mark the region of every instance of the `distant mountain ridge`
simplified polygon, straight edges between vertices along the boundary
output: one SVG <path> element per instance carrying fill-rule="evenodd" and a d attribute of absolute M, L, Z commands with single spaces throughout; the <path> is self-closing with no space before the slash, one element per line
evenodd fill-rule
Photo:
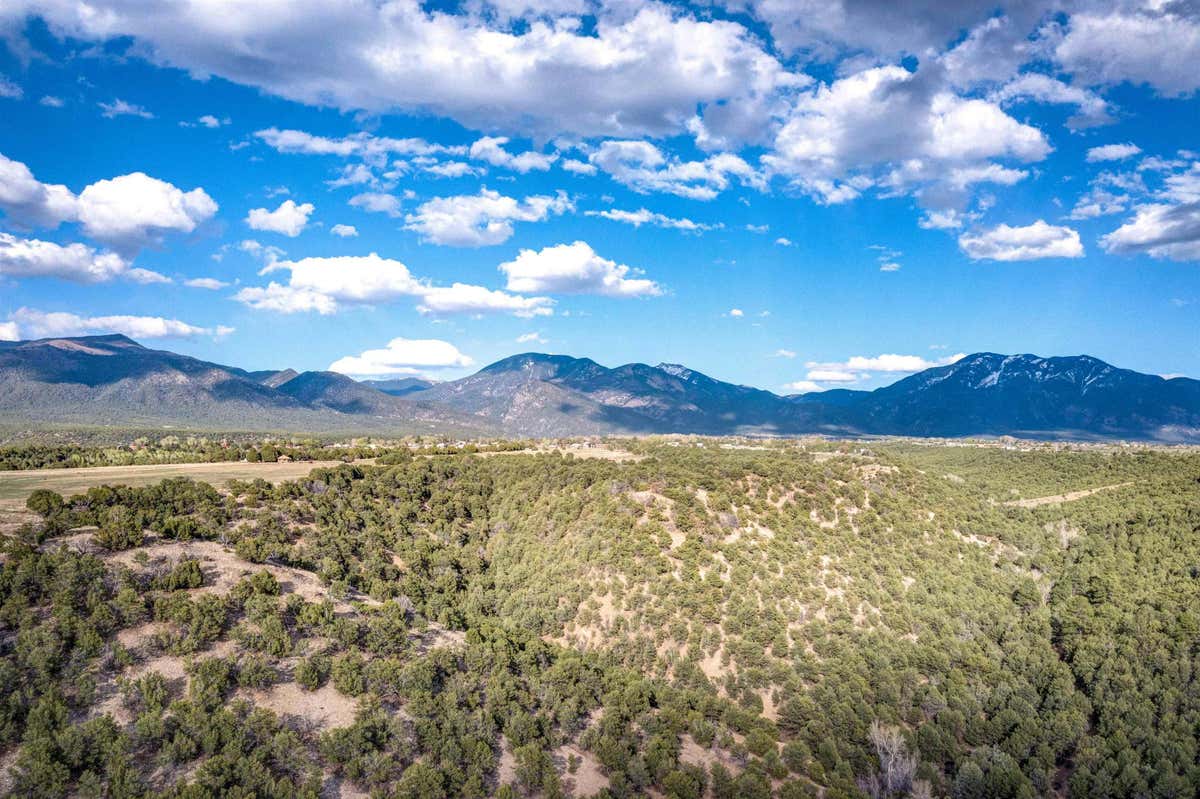
<path fill-rule="evenodd" d="M 874 432 L 913 435 L 959 436 L 973 434 L 1028 434 L 1195 440 L 1200 437 L 1200 381 L 1186 378 L 1167 378 L 1121 369 L 1090 356 L 1050 357 L 977 353 L 951 364 L 916 373 L 891 385 L 848 399 L 844 405 L 858 424 Z"/>
<path fill-rule="evenodd" d="M 462 379 L 438 383 L 418 378 L 359 382 L 335 372 L 247 371 L 143 346 L 122 335 L 0 342 L 0 422 L 7 424 L 167 425 L 203 429 L 318 432 L 446 433 L 536 436 L 672 433 L 771 435 L 825 434 L 937 436 L 998 435 L 1200 442 L 1200 381 L 1184 378 L 1167 379 L 1118 368 L 1090 356 L 1052 357 L 976 353 L 951 364 L 922 371 L 873 391 L 838 390 L 790 396 L 721 381 L 679 364 L 603 366 L 588 358 L 527 352 L 497 361 Z"/>
<path fill-rule="evenodd" d="M 9 424 L 48 423 L 121 426 L 180 426 L 200 429 L 325 432 L 362 431 L 426 433 L 435 432 L 482 432 L 477 421 L 446 407 L 405 400 L 379 392 L 340 374 L 321 372 L 298 373 L 293 370 L 251 372 L 166 351 L 146 348 L 121 334 L 0 343 L 0 421 Z"/>
<path fill-rule="evenodd" d="M 612 368 L 603 367 L 590 359 L 525 352 L 499 361 L 464 379 L 439 384 L 417 395 L 480 416 L 525 435 L 554 435 L 619 431 L 633 433 L 678 432 L 713 434 L 786 434 L 815 431 L 820 415 L 766 391 L 722 382 L 682 366 L 666 364 L 655 367 L 635 363 Z"/>

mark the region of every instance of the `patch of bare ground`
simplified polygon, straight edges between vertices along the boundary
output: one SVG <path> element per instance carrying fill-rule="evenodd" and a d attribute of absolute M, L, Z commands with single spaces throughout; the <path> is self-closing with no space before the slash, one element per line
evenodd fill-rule
<path fill-rule="evenodd" d="M 73 529 L 66 534 L 50 538 L 39 545 L 39 551 L 45 552 L 56 551 L 64 545 L 70 550 L 84 554 L 103 554 L 105 550 L 92 542 L 93 536 L 97 528 L 93 527 L 81 527 Z"/>
<path fill-rule="evenodd" d="M 1051 522 L 1046 524 L 1043 529 L 1048 533 L 1055 535 L 1058 538 L 1060 546 L 1064 549 L 1068 548 L 1071 542 L 1077 538 L 1083 535 L 1083 531 L 1072 525 L 1065 519 L 1062 519 L 1057 522 Z"/>
<path fill-rule="evenodd" d="M 315 574 L 296 568 L 268 563 L 256 564 L 241 559 L 229 549 L 215 541 L 164 541 L 158 540 L 141 547 L 105 555 L 106 561 L 126 566 L 136 572 L 144 568 L 163 568 L 186 559 L 198 559 L 205 574 L 205 586 L 193 590 L 194 594 L 208 593 L 227 594 L 242 578 L 263 570 L 270 572 L 280 584 L 282 593 L 296 593 L 309 602 L 321 602 L 328 596 L 328 589 Z M 335 610 L 339 613 L 351 612 L 353 607 L 348 600 L 335 601 Z M 378 604 L 368 597 L 355 595 L 353 599 L 369 604 Z M 145 567 L 138 563 L 142 556 L 137 553 L 143 553 L 147 559 Z"/>
<path fill-rule="evenodd" d="M 293 719 L 301 722 L 302 726 L 322 731 L 351 726 L 354 722 L 357 709 L 357 700 L 340 693 L 329 683 L 314 691 L 307 691 L 295 682 L 281 682 L 263 690 L 239 690 L 238 695 L 246 698 L 259 707 L 268 708 L 286 721 Z"/>
<path fill-rule="evenodd" d="M 0 796 L 7 796 L 11 795 L 14 780 L 10 770 L 15 764 L 19 754 L 20 746 L 13 746 L 0 756 Z"/>
<path fill-rule="evenodd" d="M 417 643 L 420 651 L 425 652 L 433 649 L 444 648 L 457 648 L 465 645 L 466 639 L 465 632 L 446 629 L 435 623 L 431 624 L 417 636 Z"/>
<path fill-rule="evenodd" d="M 500 754 L 497 772 L 497 785 L 513 785 L 516 781 L 516 761 L 506 737 L 501 736 L 500 743 Z"/>
<path fill-rule="evenodd" d="M 0 505 L 0 535 L 11 535 L 15 533 L 18 528 L 27 523 L 36 522 L 39 517 L 35 514 L 20 508 L 4 507 Z"/>
<path fill-rule="evenodd" d="M 899 471 L 898 467 L 888 465 L 873 463 L 857 465 L 855 469 L 863 479 L 871 479 L 883 475 L 895 473 Z"/>
<path fill-rule="evenodd" d="M 1134 484 L 1134 482 L 1125 482 L 1121 483 L 1080 490 L 1057 495 L 1007 501 L 1004 505 L 1013 507 L 1032 508 L 1054 504 L 1060 504 L 1075 501 L 1102 492 L 1123 488 Z"/>
<path fill-rule="evenodd" d="M 759 693 L 763 707 L 762 716 L 773 722 L 779 721 L 780 716 L 773 692 L 770 688 L 759 690 Z"/>
<path fill-rule="evenodd" d="M 116 635 L 117 641 L 125 648 L 135 654 L 147 652 L 159 635 L 168 632 L 172 626 L 166 622 L 153 621 L 120 630 Z"/>
<path fill-rule="evenodd" d="M 643 460 L 646 456 L 623 450 L 602 447 L 569 445 L 562 447 L 543 447 L 519 450 L 510 450 L 495 452 L 486 452 L 476 453 L 480 457 L 493 457 L 519 455 L 556 453 L 564 455 L 568 454 L 578 459 L 597 459 L 618 462 L 637 462 Z"/>
<path fill-rule="evenodd" d="M 97 699 L 87 711 L 88 719 L 109 714 L 119 726 L 125 726 L 134 720 L 125 705 L 125 701 L 118 678 L 135 681 L 152 672 L 157 672 L 164 678 L 173 694 L 180 695 L 185 692 L 189 683 L 187 668 L 189 660 L 213 657 L 226 657 L 235 653 L 236 645 L 232 640 L 223 640 L 215 643 L 208 650 L 186 657 L 165 654 L 156 654 L 156 639 L 159 634 L 170 630 L 170 625 L 162 622 L 151 622 L 119 631 L 116 640 L 139 659 L 118 674 L 107 676 L 97 684 Z"/>
<path fill-rule="evenodd" d="M 725 676 L 733 669 L 731 663 L 727 663 L 724 657 L 724 650 L 723 645 L 712 653 L 701 658 L 699 662 L 699 666 L 703 674 L 716 685 L 720 685 Z"/>
<path fill-rule="evenodd" d="M 609 787 L 611 780 L 603 773 L 601 764 L 595 755 L 581 748 L 577 744 L 569 743 L 556 749 L 552 758 L 562 778 L 562 786 L 569 797 L 590 797 Z M 572 762 L 576 764 L 573 774 L 569 768 Z"/>
<path fill-rule="evenodd" d="M 742 772 L 743 767 L 730 753 L 715 746 L 704 747 L 699 744 L 688 734 L 683 734 L 679 758 L 680 762 L 700 767 L 709 772 L 713 764 L 719 763 L 729 770 L 735 776 Z"/>
<path fill-rule="evenodd" d="M 325 772 L 320 795 L 322 799 L 370 799 L 371 794 L 358 788 L 348 779 L 334 775 L 330 772 Z"/>

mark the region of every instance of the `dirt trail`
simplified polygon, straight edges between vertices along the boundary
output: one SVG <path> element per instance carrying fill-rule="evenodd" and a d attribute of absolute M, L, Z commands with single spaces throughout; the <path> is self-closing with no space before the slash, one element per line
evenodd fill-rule
<path fill-rule="evenodd" d="M 1134 485 L 1134 482 L 1126 482 L 1075 491 L 1063 494 L 1009 501 L 1004 503 L 1007 506 L 1026 508 L 1031 508 L 1053 504 L 1059 504 L 1079 500 L 1100 492 L 1112 490 Z"/>

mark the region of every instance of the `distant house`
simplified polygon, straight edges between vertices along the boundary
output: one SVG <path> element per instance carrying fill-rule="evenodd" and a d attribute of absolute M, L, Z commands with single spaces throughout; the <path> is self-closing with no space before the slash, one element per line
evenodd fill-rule
<path fill-rule="evenodd" d="M 283 454 L 278 456 L 275 462 L 282 463 L 287 463 L 292 462 L 292 458 L 289 455 Z"/>

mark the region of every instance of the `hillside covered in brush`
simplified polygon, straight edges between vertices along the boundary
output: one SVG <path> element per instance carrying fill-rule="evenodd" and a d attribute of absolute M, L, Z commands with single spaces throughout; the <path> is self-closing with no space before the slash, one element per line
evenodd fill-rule
<path fill-rule="evenodd" d="M 1200 461 L 1195 454 L 1117 450 L 1063 452 L 891 445 L 718 442 L 711 439 L 627 442 L 621 460 L 520 453 L 431 456 L 391 453 L 378 464 L 319 469 L 297 482 L 206 485 L 177 479 L 146 488 L 98 488 L 69 499 L 42 490 L 30 497 L 28 521 L 6 529 L 0 578 L 0 749 L 9 792 L 26 796 L 339 796 L 875 797 L 1192 796 L 1200 786 L 1195 646 L 1200 627 Z"/>

